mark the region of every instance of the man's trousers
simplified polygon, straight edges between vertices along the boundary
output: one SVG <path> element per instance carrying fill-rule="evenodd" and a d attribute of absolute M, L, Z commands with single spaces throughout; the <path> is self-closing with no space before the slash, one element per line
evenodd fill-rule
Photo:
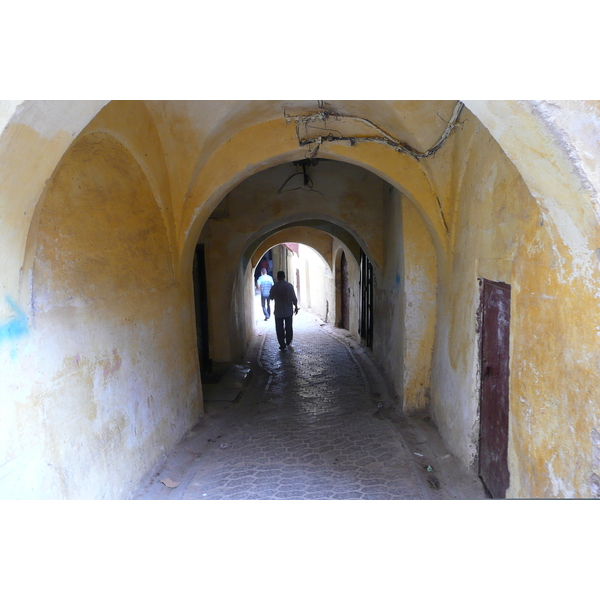
<path fill-rule="evenodd" d="M 292 342 L 293 336 L 293 327 L 292 323 L 293 319 L 293 315 L 288 317 L 275 317 L 275 325 L 277 338 L 279 343 L 280 347 L 284 347 L 288 345 Z"/>
<path fill-rule="evenodd" d="M 261 305 L 264 315 L 266 319 L 270 318 L 270 300 L 269 296 L 262 296 L 261 294 Z"/>

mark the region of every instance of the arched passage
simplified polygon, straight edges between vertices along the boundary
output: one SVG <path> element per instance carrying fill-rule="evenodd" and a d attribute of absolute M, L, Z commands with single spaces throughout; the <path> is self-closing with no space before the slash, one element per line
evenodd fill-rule
<path fill-rule="evenodd" d="M 407 244 L 392 250 L 399 236 L 376 236 L 374 229 L 408 232 L 409 209 L 428 234 L 413 241 L 425 240 L 429 264 L 413 273 L 437 273 L 431 388 L 420 387 L 429 410 L 451 448 L 464 464 L 475 464 L 477 456 L 477 278 L 508 282 L 512 287 L 511 372 L 510 495 L 585 495 L 598 488 L 600 467 L 594 461 L 597 433 L 596 413 L 599 394 L 597 331 L 594 326 L 599 307 L 596 293 L 599 276 L 596 251 L 600 244 L 597 214 L 597 103 L 466 103 L 470 109 L 439 152 L 423 161 L 402 155 L 380 144 L 324 144 L 318 156 L 366 169 L 381 180 L 381 192 L 358 212 L 331 214 L 326 203 L 300 200 L 281 193 L 273 202 L 271 215 L 257 215 L 256 233 L 266 222 L 279 226 L 320 218 L 351 229 L 380 267 L 377 282 L 380 322 L 386 332 L 373 354 L 382 358 L 397 390 L 406 390 L 409 370 L 404 360 L 411 337 L 401 338 L 399 325 L 422 318 L 404 292 L 404 304 L 394 282 L 408 282 Z M 34 404 L 62 375 L 62 366 L 50 361 L 36 384 L 31 365 L 53 352 L 51 339 L 37 346 L 35 299 L 25 251 L 33 215 L 62 157 L 95 115 L 107 119 L 94 130 L 122 141 L 141 135 L 153 155 L 146 160 L 143 144 L 128 144 L 160 211 L 174 263 L 171 314 L 179 314 L 183 340 L 194 327 L 190 273 L 195 244 L 207 220 L 235 241 L 238 232 L 217 219 L 208 219 L 213 209 L 252 175 L 305 157 L 306 149 L 299 148 L 294 125 L 281 117 L 282 103 L 230 103 L 223 109 L 216 104 L 147 102 L 133 110 L 127 103 L 111 103 L 102 117 L 104 103 L 34 102 L 12 106 L 0 139 L 0 166 L 3 183 L 0 193 L 3 302 L 0 307 L 3 377 L 1 397 L 17 398 L 7 417 L 6 456 L 17 456 L 26 445 L 19 432 L 17 406 Z M 437 110 L 452 107 L 428 103 L 337 103 L 372 120 L 419 149 L 429 148 L 438 136 Z M 193 404 L 198 374 L 191 369 L 189 343 L 184 362 L 188 371 L 172 391 L 186 405 Z M 401 222 L 385 218 L 386 202 L 394 189 L 401 193 Z M 98 175 L 131 199 L 131 190 L 101 170 Z M 430 275 L 425 289 L 417 276 L 412 289 L 431 297 Z M 232 328 L 229 322 L 221 335 L 248 330 L 241 320 Z M 226 289 L 213 301 L 231 304 L 233 289 Z M 156 314 L 165 303 L 150 290 L 145 296 L 154 298 Z M 145 253 L 147 248 L 139 239 L 130 251 Z M 108 145 L 101 143 L 94 148 L 109 157 Z M 144 418 L 133 415 L 123 421 L 133 425 Z M 573 449 L 580 459 L 575 465 L 566 449 Z M 164 381 L 155 381 L 146 388 L 160 390 Z M 128 373 L 135 379 L 137 364 L 131 362 Z M 144 359 L 141 370 L 150 370 L 153 361 Z M 298 110 L 313 111 L 307 103 L 297 103 Z M 85 248 L 81 261 L 94 256 Z M 254 197 L 244 205 L 252 213 Z M 177 419 L 190 414 L 183 408 Z M 112 175 L 125 177 L 117 168 Z"/>
<path fill-rule="evenodd" d="M 338 231 L 339 227 L 327 228 L 325 223 L 319 230 L 308 225 L 304 221 L 302 225 L 291 226 L 277 231 L 265 239 L 254 253 L 251 260 L 252 266 L 263 255 L 265 250 L 286 242 L 296 243 L 312 250 L 318 259 L 314 260 L 304 255 L 311 253 L 304 252 L 299 261 L 302 281 L 300 296 L 302 304 L 311 310 L 325 322 L 335 322 L 340 309 L 339 298 L 339 261 L 335 257 L 344 252 L 348 258 L 349 268 L 345 271 L 352 291 L 348 293 L 348 328 L 354 336 L 358 334 L 359 296 L 359 263 L 354 254 L 340 239 L 324 230 Z M 354 238 L 349 238 L 358 245 Z"/>
<path fill-rule="evenodd" d="M 278 165 L 249 177 L 228 193 L 208 221 L 199 239 L 207 254 L 206 269 L 214 290 L 208 294 L 209 333 L 211 358 L 218 362 L 238 361 L 254 326 L 252 307 L 247 303 L 253 294 L 252 275 L 257 262 L 270 247 L 282 242 L 298 242 L 315 248 L 326 260 L 331 277 L 324 286 L 324 305 L 318 312 L 324 321 L 334 321 L 340 310 L 339 285 L 336 291 L 339 262 L 336 258 L 342 249 L 349 262 L 348 331 L 359 340 L 361 306 L 365 304 L 359 267 L 362 250 L 373 266 L 376 283 L 372 309 L 378 313 L 373 349 L 398 392 L 399 402 L 405 411 L 426 407 L 429 395 L 429 383 L 436 317 L 437 255 L 426 224 L 412 202 L 377 176 L 353 165 L 327 160 L 311 169 L 310 174 L 315 189 L 277 193 L 297 168 L 293 164 Z"/>
<path fill-rule="evenodd" d="M 356 251 L 357 246 L 364 247 L 378 267 L 382 263 L 381 216 L 387 192 L 379 178 L 353 166 L 324 160 L 315 178 L 324 189 L 322 193 L 309 193 L 300 190 L 285 194 L 277 194 L 282 182 L 296 169 L 292 164 L 270 168 L 246 179 L 227 194 L 206 224 L 199 237 L 199 242 L 205 246 L 209 281 L 214 281 L 213 293 L 209 293 L 209 317 L 211 332 L 211 354 L 217 362 L 227 362 L 240 356 L 245 342 L 252 330 L 252 323 L 249 313 L 240 309 L 230 310 L 231 303 L 237 307 L 243 306 L 244 293 L 240 282 L 244 281 L 247 288 L 250 284 L 246 272 L 252 256 L 266 249 L 265 241 L 271 234 L 293 227 L 308 228 L 323 240 L 338 237 Z M 361 218 L 361 212 L 365 209 L 378 216 L 372 221 Z M 228 336 L 217 335 L 217 331 L 228 331 Z M 327 201 L 323 203 L 321 194 L 326 193 Z M 327 256 L 331 257 L 331 250 L 323 251 Z M 331 258 L 327 258 L 331 268 Z"/>
<path fill-rule="evenodd" d="M 256 260 L 263 255 L 268 248 L 273 246 L 276 240 L 290 237 L 291 241 L 297 241 L 313 247 L 320 248 L 320 254 L 331 264 L 330 249 L 326 248 L 327 244 L 322 240 L 327 240 L 332 236 L 345 245 L 348 251 L 354 256 L 357 262 L 360 258 L 360 244 L 352 233 L 343 227 L 323 219 L 307 219 L 301 221 L 289 223 L 260 234 L 258 238 L 249 244 L 243 255 L 243 262 L 244 268 L 250 259 L 252 266 L 256 265 Z M 318 231 L 325 232 L 325 236 L 316 235 Z M 277 236 L 278 232 L 285 232 L 284 234 Z M 301 237 L 305 241 L 300 241 Z"/>

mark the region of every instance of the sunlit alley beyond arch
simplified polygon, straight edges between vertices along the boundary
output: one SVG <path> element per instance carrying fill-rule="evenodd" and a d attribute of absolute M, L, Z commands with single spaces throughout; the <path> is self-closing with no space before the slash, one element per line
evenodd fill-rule
<path fill-rule="evenodd" d="M 265 254 L 283 269 L 300 293 L 301 306 L 331 339 L 339 337 L 351 359 L 347 382 L 380 381 L 382 402 L 373 399 L 377 417 L 364 408 L 364 430 L 377 440 L 363 449 L 377 460 L 388 453 L 372 418 L 396 427 L 398 446 L 417 464 L 409 430 L 398 430 L 397 423 L 428 423 L 428 441 L 439 445 L 464 476 L 480 483 L 488 496 L 516 498 L 595 498 L 600 496 L 598 294 L 600 238 L 597 171 L 600 104 L 594 101 L 445 101 L 45 101 L 2 102 L 0 114 L 0 246 L 3 260 L 0 269 L 0 498 L 131 498 L 155 480 L 183 439 L 209 423 L 208 385 L 255 353 L 255 386 L 269 370 L 271 323 L 256 320 L 255 273 Z M 402 497 L 404 467 L 392 457 L 376 478 L 392 497 Z M 282 362 L 266 390 L 275 413 L 288 393 L 276 374 L 303 364 Z M 440 464 L 423 474 L 431 492 L 445 485 Z M 338 456 L 347 471 L 359 467 L 360 446 Z M 367 484 L 348 496 L 323 486 L 319 495 L 368 498 Z M 199 471 L 184 484 L 202 489 Z M 417 498 L 428 488 L 405 484 Z M 263 455 L 252 468 L 257 472 L 269 462 Z"/>

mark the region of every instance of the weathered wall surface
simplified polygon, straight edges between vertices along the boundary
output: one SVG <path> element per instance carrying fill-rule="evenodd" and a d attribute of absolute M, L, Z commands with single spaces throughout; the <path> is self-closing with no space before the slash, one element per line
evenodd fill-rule
<path fill-rule="evenodd" d="M 17 496 L 40 498 L 125 498 L 161 457 L 196 422 L 202 411 L 197 371 L 186 330 L 192 328 L 191 316 L 182 306 L 179 287 L 174 278 L 165 226 L 147 180 L 136 161 L 115 138 L 98 132 L 81 139 L 69 150 L 48 186 L 40 214 L 31 288 L 31 340 L 25 356 L 31 363 L 30 391 L 24 401 L 13 404 L 14 427 L 5 447 L 6 457 L 18 457 L 22 453 L 43 455 L 30 479 L 15 487 Z"/>
<path fill-rule="evenodd" d="M 110 134 L 122 143 L 133 157 L 146 178 L 163 220 L 170 250 L 176 247 L 176 222 L 174 215 L 172 187 L 176 187 L 169 173 L 169 164 L 157 126 L 145 102 L 139 101 L 113 101 L 103 108 L 82 132 L 82 136 L 97 132 Z M 185 162 L 180 154 L 181 163 Z"/>
<path fill-rule="evenodd" d="M 430 397 L 430 373 L 435 331 L 436 314 L 437 264 L 433 243 L 422 218 L 412 203 L 397 190 L 383 186 L 384 201 L 383 238 L 385 258 L 385 268 L 375 277 L 374 296 L 374 328 L 373 355 L 382 367 L 398 399 L 398 408 L 407 413 L 426 408 Z"/>
<path fill-rule="evenodd" d="M 37 203 L 60 158 L 80 131 L 106 102 L 42 101 L 21 103 L 4 102 L 0 116 L 0 209 L 0 254 L 4 265 L 0 272 L 0 298 L 10 297 L 12 302 L 27 304 L 27 292 L 20 298 L 22 272 L 29 230 L 34 218 Z M 11 309 L 4 303 L 0 303 L 0 322 L 11 319 Z"/>
<path fill-rule="evenodd" d="M 308 246 L 300 244 L 298 261 L 301 286 L 302 304 L 322 320 L 329 323 L 334 322 L 335 316 L 335 284 L 333 272 L 330 267 L 320 255 Z"/>
<path fill-rule="evenodd" d="M 479 397 L 478 342 L 476 316 L 479 300 L 477 281 L 479 277 L 507 282 L 512 286 L 511 311 L 509 465 L 511 484 L 507 494 L 514 497 L 588 497 L 594 494 L 594 437 L 599 390 L 598 377 L 594 366 L 598 361 L 596 322 L 599 309 L 593 282 L 598 275 L 578 268 L 578 258 L 571 256 L 560 232 L 565 226 L 564 220 L 558 228 L 543 202 L 534 199 L 514 166 L 482 125 L 467 122 L 464 127 L 464 145 L 456 152 L 456 212 L 452 232 L 453 246 L 450 267 L 441 274 L 434 362 L 432 413 L 450 448 L 468 464 L 476 465 L 479 427 L 478 418 Z"/>
<path fill-rule="evenodd" d="M 374 269 L 373 300 L 373 355 L 389 379 L 389 382 L 402 404 L 404 371 L 404 344 L 405 340 L 404 323 L 404 305 L 402 298 L 404 287 L 404 240 L 402 234 L 402 217 L 401 194 L 382 183 L 379 189 L 384 205 L 382 224 L 382 240 L 384 247 L 385 262 L 380 269 Z"/>
<path fill-rule="evenodd" d="M 509 452 L 511 475 L 510 495 L 524 497 L 600 497 L 600 463 L 598 459 L 598 416 L 600 412 L 600 353 L 598 345 L 598 317 L 600 310 L 597 291 L 590 287 L 591 279 L 579 271 L 563 245 L 554 223 L 540 215 L 536 223 L 527 231 L 516 255 L 513 276 L 514 309 L 511 372 L 511 434 Z"/>
<path fill-rule="evenodd" d="M 254 333 L 255 319 L 253 300 L 255 291 L 254 273 L 249 263 L 245 271 L 240 260 L 232 289 L 230 308 L 229 336 L 230 340 L 230 356 L 235 358 L 229 359 L 234 362 L 242 357 L 250 337 Z M 217 341 L 224 336 L 216 330 Z"/>
<path fill-rule="evenodd" d="M 477 456 L 479 431 L 478 414 L 479 407 L 478 336 L 476 332 L 477 311 L 479 302 L 478 277 L 512 283 L 512 264 L 525 230 L 535 224 L 538 213 L 536 204 L 513 165 L 507 160 L 496 143 L 482 126 L 468 119 L 460 136 L 465 146 L 455 154 L 455 167 L 460 174 L 457 178 L 455 213 L 452 234 L 453 246 L 448 268 L 440 273 L 436 337 L 432 375 L 432 414 L 450 448 L 467 465 L 474 465 Z M 513 327 L 511 337 L 518 336 L 520 332 Z"/>
<path fill-rule="evenodd" d="M 404 351 L 403 407 L 406 412 L 427 409 L 430 398 L 430 381 L 432 356 L 435 337 L 438 275 L 437 263 L 434 246 L 422 219 L 411 201 L 402 197 L 402 232 L 404 243 L 403 253 L 404 261 L 403 293 L 404 313 Z"/>

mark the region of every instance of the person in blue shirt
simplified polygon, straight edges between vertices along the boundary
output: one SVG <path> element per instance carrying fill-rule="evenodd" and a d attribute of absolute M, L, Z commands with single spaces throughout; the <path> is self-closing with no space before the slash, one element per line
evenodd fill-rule
<path fill-rule="evenodd" d="M 266 321 L 270 318 L 271 313 L 270 308 L 270 291 L 274 283 L 272 277 L 268 275 L 266 268 L 261 268 L 261 276 L 257 279 L 256 284 L 257 289 L 259 289 L 261 294 L 261 305 Z"/>
<path fill-rule="evenodd" d="M 282 270 L 277 273 L 277 281 L 270 290 L 270 298 L 275 301 L 275 307 L 274 311 L 276 332 L 280 350 L 284 350 L 291 344 L 293 337 L 293 328 L 292 324 L 293 314 L 298 314 L 298 300 L 292 284 L 285 281 L 285 274 Z M 295 307 L 295 312 L 292 308 Z"/>

